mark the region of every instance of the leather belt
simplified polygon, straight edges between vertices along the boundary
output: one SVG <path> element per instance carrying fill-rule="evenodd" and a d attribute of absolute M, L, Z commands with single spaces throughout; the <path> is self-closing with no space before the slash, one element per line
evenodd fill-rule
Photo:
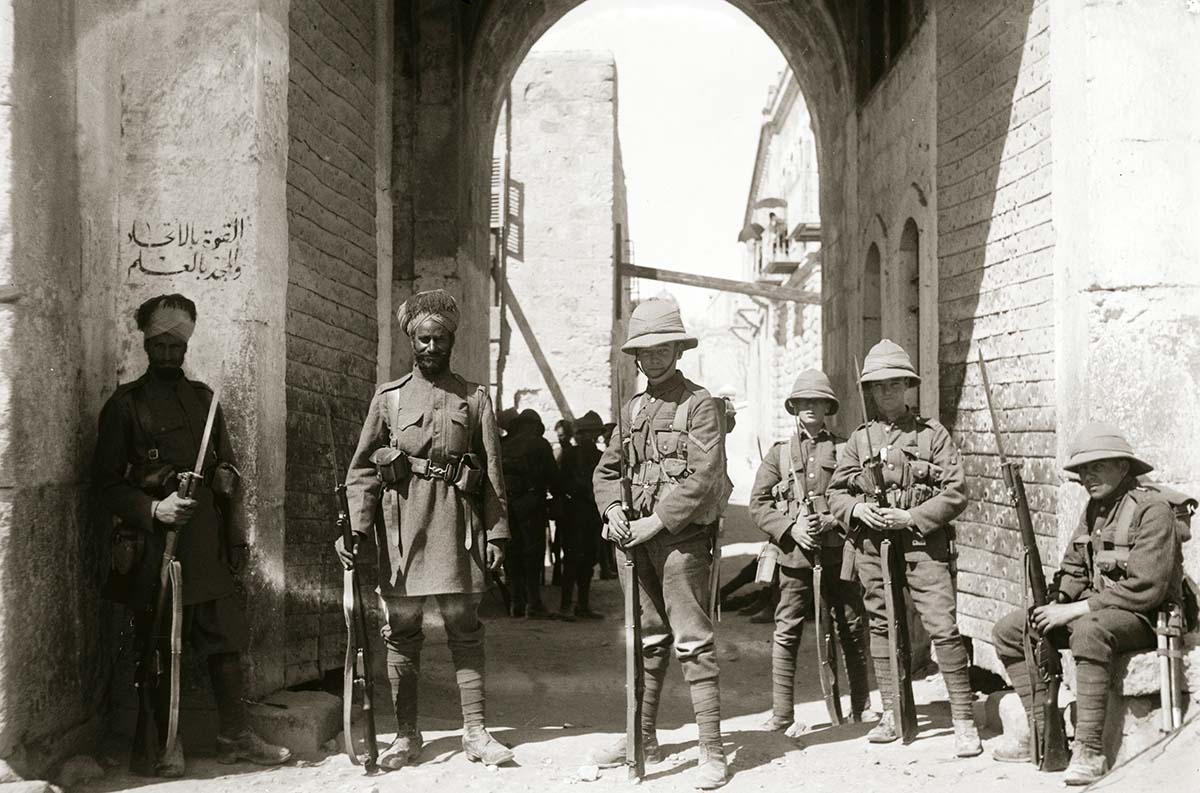
<path fill-rule="evenodd" d="M 460 471 L 461 459 L 454 459 L 441 463 L 429 459 L 410 457 L 408 459 L 412 474 L 427 480 L 441 480 L 449 483 L 453 483 L 458 480 Z"/>

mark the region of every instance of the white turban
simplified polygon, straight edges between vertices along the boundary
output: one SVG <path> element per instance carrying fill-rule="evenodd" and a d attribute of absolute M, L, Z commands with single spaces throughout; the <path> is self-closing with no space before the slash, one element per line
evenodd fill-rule
<path fill-rule="evenodd" d="M 186 343 L 194 332 L 195 322 L 183 308 L 164 305 L 160 305 L 154 312 L 143 330 L 146 340 L 165 333 L 171 335 Z"/>

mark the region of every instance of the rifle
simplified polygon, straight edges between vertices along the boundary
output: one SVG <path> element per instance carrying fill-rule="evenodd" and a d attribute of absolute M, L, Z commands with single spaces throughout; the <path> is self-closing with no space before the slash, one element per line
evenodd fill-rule
<path fill-rule="evenodd" d="M 344 748 L 353 765 L 362 765 L 368 774 L 378 771 L 377 759 L 379 754 L 373 705 L 373 684 L 369 639 L 357 568 L 343 571 L 343 611 L 347 632 L 347 640 L 343 679 L 343 714 Z M 353 555 L 357 542 L 349 518 L 349 508 L 346 484 L 339 474 L 342 469 L 339 464 L 331 413 L 327 405 L 325 415 L 333 465 L 334 492 L 338 502 L 336 525 L 346 550 Z M 356 693 L 360 697 L 363 721 L 362 730 L 366 753 L 361 759 L 356 751 L 352 728 L 353 705 Z"/>
<path fill-rule="evenodd" d="M 180 563 L 175 557 L 179 526 L 168 525 L 165 532 L 156 603 L 135 674 L 135 686 L 138 690 L 139 706 L 130 768 L 137 773 L 153 776 L 159 755 L 159 738 L 154 703 L 163 669 L 158 639 L 169 608 L 170 614 L 170 651 L 168 728 L 161 755 L 164 762 L 182 762 L 178 740 L 182 612 L 182 572 Z M 203 468 L 211 440 L 218 406 L 218 391 L 213 391 L 200 446 L 193 470 L 178 472 L 176 493 L 181 498 L 194 499 L 203 480 Z"/>
<path fill-rule="evenodd" d="M 1070 760 L 1063 718 L 1057 706 L 1062 677 L 1062 668 L 1060 656 L 1048 637 L 1039 633 L 1032 621 L 1033 609 L 1047 604 L 1050 596 L 1033 527 L 1029 505 L 1020 472 L 1021 463 L 1010 461 L 1006 454 L 993 402 L 985 361 L 980 349 L 978 359 L 984 392 L 998 451 L 1003 479 L 1010 501 L 1016 511 L 1018 526 L 1024 548 L 1023 555 L 1027 592 L 1031 595 L 1032 603 L 1028 608 L 1030 619 L 1026 620 L 1023 640 L 1027 665 L 1038 670 L 1044 685 L 1043 714 L 1044 734 L 1039 735 L 1034 715 L 1029 713 L 1031 754 L 1034 763 L 1043 771 L 1060 771 L 1066 768 Z"/>
<path fill-rule="evenodd" d="M 818 671 L 821 688 L 826 707 L 832 726 L 840 726 L 844 720 L 841 703 L 838 675 L 838 654 L 829 604 L 825 601 L 822 590 L 823 580 L 822 545 L 818 534 L 818 546 L 812 555 L 813 585 L 817 638 Z M 789 459 L 788 464 L 793 466 L 792 477 L 794 496 L 799 497 L 802 508 L 801 517 L 805 518 L 815 512 L 813 500 L 807 493 L 798 478 L 793 463 Z M 795 417 L 797 443 L 801 436 L 800 420 Z"/>
<path fill-rule="evenodd" d="M 645 774 L 645 749 L 641 730 L 644 671 L 642 659 L 642 632 L 638 564 L 635 549 L 623 548 L 625 574 L 621 580 L 623 593 L 626 640 L 626 763 L 629 780 L 639 783 Z M 631 440 L 626 434 L 621 418 L 624 402 L 621 391 L 621 383 L 619 375 L 616 381 L 618 410 L 617 415 L 618 444 L 621 476 L 621 504 L 626 520 L 635 520 L 632 491 L 632 476 L 629 456 Z"/>
<path fill-rule="evenodd" d="M 911 680 L 911 652 L 908 619 L 904 596 L 907 585 L 904 554 L 902 546 L 898 548 L 889 537 L 880 542 L 881 569 L 883 580 L 883 591 L 888 622 L 888 636 L 893 707 L 900 736 L 905 745 L 916 739 L 917 720 Z M 873 489 L 871 496 L 878 506 L 889 509 L 890 505 L 882 485 L 884 478 L 882 460 L 875 455 L 871 443 L 864 391 L 860 380 L 858 384 L 858 392 L 864 419 L 864 429 L 868 450 L 868 459 L 861 464 L 870 473 Z M 861 371 L 856 357 L 854 363 L 856 372 Z"/>

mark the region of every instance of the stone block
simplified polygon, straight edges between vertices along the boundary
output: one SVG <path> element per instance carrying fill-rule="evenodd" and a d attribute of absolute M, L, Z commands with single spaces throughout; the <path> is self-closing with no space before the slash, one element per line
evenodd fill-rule
<path fill-rule="evenodd" d="M 311 755 L 319 753 L 323 744 L 337 734 L 340 728 L 341 710 L 342 706 L 340 698 L 321 691 L 280 691 L 266 698 L 262 703 L 251 706 L 248 714 L 251 726 L 261 737 L 271 743 L 285 746 L 298 755 Z"/>
<path fill-rule="evenodd" d="M 8 783 L 0 783 L 0 793 L 63 793 L 63 789 L 58 786 L 42 780 L 28 780 Z"/>

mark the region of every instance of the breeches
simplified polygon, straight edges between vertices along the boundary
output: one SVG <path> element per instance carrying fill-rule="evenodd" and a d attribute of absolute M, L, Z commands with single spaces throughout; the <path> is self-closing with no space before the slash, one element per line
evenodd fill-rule
<path fill-rule="evenodd" d="M 667 545 L 674 538 L 664 532 L 632 550 L 637 560 L 641 608 L 643 655 L 665 658 L 673 644 L 685 678 L 689 683 L 718 678 L 714 632 L 707 604 L 713 560 L 709 534 L 702 533 L 680 543 Z M 629 570 L 618 559 L 618 569 L 623 581 Z"/>
<path fill-rule="evenodd" d="M 422 625 L 425 606 L 430 597 L 435 602 L 441 615 L 447 636 L 447 644 L 453 650 L 457 648 L 467 649 L 483 647 L 484 627 L 478 616 L 478 609 L 483 596 L 478 593 L 453 593 L 439 595 L 416 597 L 380 597 L 386 616 L 381 632 L 389 651 L 407 656 L 419 655 L 424 639 Z"/>
<path fill-rule="evenodd" d="M 1123 653 L 1155 647 L 1156 636 L 1146 621 L 1134 613 L 1121 609 L 1107 608 L 1090 612 L 1064 627 L 1050 632 L 1049 637 L 1052 644 L 1060 649 L 1070 649 L 1074 658 L 1090 661 L 1097 664 L 1109 665 L 1116 656 Z M 1021 609 L 1010 612 L 993 626 L 993 641 L 998 656 L 1007 663 L 1024 659 L 1023 635 L 1027 612 Z"/>

